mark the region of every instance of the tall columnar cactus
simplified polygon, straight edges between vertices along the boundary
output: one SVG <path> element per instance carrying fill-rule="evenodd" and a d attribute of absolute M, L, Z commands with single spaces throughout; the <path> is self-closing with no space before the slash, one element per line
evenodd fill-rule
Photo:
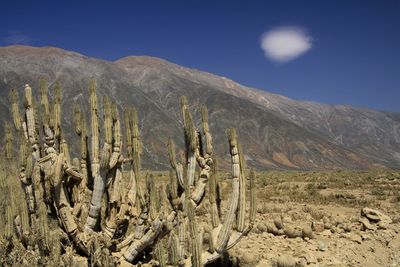
<path fill-rule="evenodd" d="M 246 225 L 246 176 L 243 155 L 239 145 L 235 128 L 228 131 L 232 170 L 232 193 L 229 206 L 222 220 L 217 176 L 207 107 L 201 109 L 201 130 L 197 129 L 185 97 L 181 99 L 185 145 L 183 153 L 177 153 L 172 139 L 168 140 L 168 151 L 171 168 L 168 186 L 162 185 L 153 174 L 143 174 L 140 167 L 142 147 L 140 137 L 137 110 L 129 107 L 124 109 L 124 119 L 125 131 L 123 131 L 117 105 L 104 96 L 101 113 L 99 108 L 95 81 L 89 83 L 90 131 L 86 127 L 85 113 L 77 105 L 74 110 L 74 129 L 79 138 L 79 151 L 80 159 L 69 159 L 69 150 L 61 123 L 61 88 L 56 84 L 52 105 L 48 98 L 48 89 L 45 81 L 39 81 L 41 109 L 35 109 L 32 87 L 25 85 L 25 114 L 21 117 L 18 102 L 18 95 L 14 89 L 10 95 L 14 124 L 21 137 L 19 143 L 20 151 L 19 174 L 25 193 L 27 205 L 24 213 L 15 209 L 17 203 L 12 201 L 6 210 L 6 215 L 15 225 L 7 224 L 5 236 L 12 239 L 14 227 L 20 240 L 32 234 L 39 236 L 47 255 L 59 258 L 61 252 L 59 243 L 72 241 L 73 251 L 66 249 L 66 253 L 85 255 L 91 265 L 113 265 L 130 266 L 150 257 L 160 266 L 201 266 L 216 260 L 248 233 L 253 225 L 255 214 L 254 173 L 250 173 L 250 216 Z M 49 229 L 48 212 L 58 218 L 59 225 L 68 238 L 62 237 Z M 210 202 L 210 216 L 199 220 L 198 208 L 206 198 Z M 12 149 L 12 136 L 10 127 L 6 127 L 6 156 L 11 159 Z M 38 128 L 39 116 L 41 127 Z M 127 150 L 124 156 L 123 147 Z M 100 114 L 103 120 L 102 128 Z"/>

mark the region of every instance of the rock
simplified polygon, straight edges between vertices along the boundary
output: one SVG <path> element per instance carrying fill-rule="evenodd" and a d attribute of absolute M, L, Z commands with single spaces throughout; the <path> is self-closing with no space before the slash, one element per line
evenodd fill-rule
<path fill-rule="evenodd" d="M 384 230 L 388 229 L 390 222 L 386 221 L 381 221 L 377 223 L 378 229 L 382 229 Z"/>
<path fill-rule="evenodd" d="M 284 235 L 284 230 L 283 229 L 279 229 L 278 231 L 278 235 L 281 235 L 279 236 Z"/>
<path fill-rule="evenodd" d="M 275 219 L 274 221 L 274 225 L 275 225 L 277 229 L 283 229 L 284 225 L 283 227 L 283 223 L 281 219 Z"/>
<path fill-rule="evenodd" d="M 310 226 L 305 226 L 304 228 L 303 226 L 302 233 L 302 237 L 305 238 L 306 238 L 306 237 L 310 239 L 313 238 L 313 234 L 312 230 Z"/>
<path fill-rule="evenodd" d="M 371 224 L 367 218 L 363 217 L 362 216 L 359 220 L 359 221 L 362 225 L 362 229 L 363 231 L 370 230 L 376 230 L 377 228 L 376 226 Z"/>
<path fill-rule="evenodd" d="M 274 224 L 267 224 L 267 232 L 272 234 L 274 235 L 278 235 L 278 230 Z"/>
<path fill-rule="evenodd" d="M 324 228 L 327 229 L 332 229 L 333 227 L 334 226 L 330 223 L 324 223 Z"/>
<path fill-rule="evenodd" d="M 362 241 L 365 241 L 370 240 L 370 236 L 366 234 L 362 233 L 361 236 Z"/>
<path fill-rule="evenodd" d="M 302 237 L 302 231 L 299 229 L 295 229 L 295 228 L 290 226 L 286 226 L 284 230 L 284 234 L 288 237 L 291 238 Z"/>
<path fill-rule="evenodd" d="M 324 242 L 320 241 L 318 243 L 318 249 L 321 251 L 326 251 L 327 249 L 327 247 Z"/>
<path fill-rule="evenodd" d="M 312 221 L 312 230 L 318 233 L 323 232 L 325 228 L 324 224 L 322 222 L 318 222 L 314 221 L 313 223 Z"/>
<path fill-rule="evenodd" d="M 291 256 L 287 255 L 283 255 L 275 259 L 276 266 L 279 267 L 292 267 L 296 266 L 296 260 Z"/>
<path fill-rule="evenodd" d="M 371 209 L 366 207 L 362 209 L 361 214 L 363 216 L 367 218 L 368 218 L 369 221 L 379 223 L 379 222 L 383 222 L 386 225 L 392 223 L 392 221 L 390 217 L 377 210 Z"/>
<path fill-rule="evenodd" d="M 342 229 L 346 232 L 351 232 L 351 228 L 349 224 L 348 223 L 344 223 L 342 226 Z"/>
<path fill-rule="evenodd" d="M 267 227 L 264 223 L 260 223 L 256 225 L 258 226 L 256 227 L 259 232 L 262 233 L 267 231 Z"/>

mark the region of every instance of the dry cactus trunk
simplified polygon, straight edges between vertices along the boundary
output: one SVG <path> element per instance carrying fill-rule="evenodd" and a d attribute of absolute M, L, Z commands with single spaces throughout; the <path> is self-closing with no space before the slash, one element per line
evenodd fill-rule
<path fill-rule="evenodd" d="M 212 139 L 208 122 L 208 112 L 205 106 L 201 109 L 202 131 L 196 129 L 186 98 L 181 98 L 181 110 L 183 118 L 185 149 L 180 161 L 177 160 L 172 139 L 168 140 L 168 152 L 171 165 L 170 178 L 167 189 L 158 183 L 152 174 L 143 176 L 140 166 L 141 144 L 139 132 L 137 111 L 133 108 L 124 108 L 125 139 L 123 140 L 121 122 L 117 106 L 107 97 L 102 98 L 103 132 L 100 126 L 100 116 L 95 81 L 91 81 L 89 86 L 90 100 L 90 134 L 87 129 L 84 113 L 76 106 L 74 112 L 75 130 L 78 136 L 80 159 L 70 159 L 70 152 L 61 127 L 61 87 L 56 85 L 53 104 L 48 98 L 48 88 L 43 80 L 39 82 L 40 94 L 40 109 L 35 109 L 31 86 L 25 85 L 25 113 L 21 117 L 16 90 L 11 93 L 11 110 L 15 127 L 20 134 L 20 162 L 19 174 L 26 197 L 26 213 L 16 211 L 13 202 L 6 208 L 6 215 L 14 225 L 7 224 L 5 235 L 10 241 L 16 228 L 16 235 L 22 242 L 31 230 L 46 244 L 47 256 L 52 255 L 60 262 L 61 245 L 65 247 L 64 260 L 69 258 L 68 262 L 82 260 L 78 253 L 85 256 L 92 266 L 108 264 L 124 266 L 149 261 L 149 257 L 161 266 L 201 266 L 215 261 L 249 232 L 253 225 L 255 216 L 254 174 L 250 173 L 250 214 L 247 226 L 245 218 L 246 202 L 245 196 L 246 184 L 243 155 L 239 147 L 235 128 L 228 132 L 232 169 L 232 196 L 224 219 L 222 219 Z M 210 216 L 200 220 L 197 210 L 206 200 L 207 186 Z M 10 127 L 6 127 L 6 156 L 11 159 L 12 137 Z M 62 232 L 49 229 L 48 213 L 57 218 Z M 126 157 L 123 152 L 124 147 L 126 151 Z M 124 173 L 124 168 L 130 169 Z M 93 182 L 92 188 L 89 181 Z"/>

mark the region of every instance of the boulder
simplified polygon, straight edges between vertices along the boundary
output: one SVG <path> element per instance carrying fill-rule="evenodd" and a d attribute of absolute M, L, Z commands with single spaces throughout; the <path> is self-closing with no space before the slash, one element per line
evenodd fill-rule
<path fill-rule="evenodd" d="M 377 223 L 382 222 L 383 222 L 387 224 L 393 223 L 390 217 L 377 210 L 371 209 L 367 207 L 366 207 L 362 209 L 361 214 L 363 216 L 367 218 L 368 218 L 369 221 Z"/>

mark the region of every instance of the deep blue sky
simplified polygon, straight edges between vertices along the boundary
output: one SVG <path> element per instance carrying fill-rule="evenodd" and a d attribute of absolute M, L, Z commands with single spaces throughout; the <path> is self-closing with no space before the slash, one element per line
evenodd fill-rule
<path fill-rule="evenodd" d="M 109 60 L 113 60 L 130 55 L 149 55 L 163 58 L 178 64 L 203 70 L 230 78 L 245 85 L 263 89 L 297 99 L 336 104 L 347 104 L 389 111 L 400 111 L 400 1 L 361 1 L 357 0 L 303 1 L 177 1 L 171 0 L 147 1 L 10 1 L 1 2 L 0 21 L 0 46 L 19 42 L 35 46 L 54 46 L 79 52 L 86 55 Z M 278 26 L 296 26 L 305 28 L 313 39 L 313 46 L 308 52 L 292 61 L 284 63 L 273 62 L 266 58 L 260 46 L 260 38 L 264 32 Z"/>

